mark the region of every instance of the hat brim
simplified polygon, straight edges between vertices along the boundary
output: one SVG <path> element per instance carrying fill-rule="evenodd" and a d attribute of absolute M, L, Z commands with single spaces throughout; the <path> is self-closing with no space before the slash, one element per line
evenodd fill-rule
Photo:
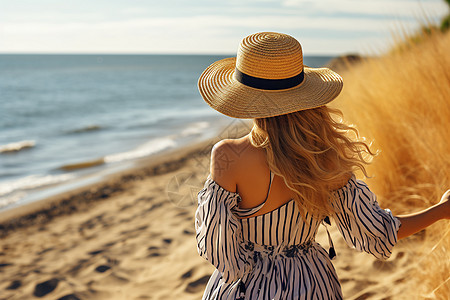
<path fill-rule="evenodd" d="M 342 89 L 343 83 L 341 76 L 327 68 L 314 68 L 304 67 L 304 79 L 301 84 L 292 88 L 281 90 L 266 90 L 258 89 L 244 85 L 234 78 L 236 59 L 237 58 L 233 57 L 220 60 L 210 65 L 201 75 L 198 82 L 199 91 L 205 101 L 213 108 L 221 113 L 231 117 L 244 119 L 251 118 L 260 118 L 269 117 L 286 114 L 301 110 L 310 109 L 322 106 L 328 103 L 338 96 Z"/>

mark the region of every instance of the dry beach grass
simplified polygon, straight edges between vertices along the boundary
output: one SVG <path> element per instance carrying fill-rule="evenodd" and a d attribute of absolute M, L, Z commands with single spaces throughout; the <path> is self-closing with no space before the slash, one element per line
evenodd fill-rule
<path fill-rule="evenodd" d="M 378 196 L 382 206 L 390 208 L 396 214 L 417 211 L 437 202 L 442 194 L 450 185 L 449 127 L 450 109 L 450 34 L 435 32 L 430 36 L 422 37 L 422 43 L 416 44 L 405 41 L 397 41 L 397 50 L 380 58 L 368 60 L 344 72 L 345 88 L 337 103 L 348 120 L 355 123 L 360 131 L 361 135 L 374 140 L 374 148 L 382 151 L 369 168 L 370 173 L 375 176 L 367 181 Z M 401 245 L 411 257 L 407 272 L 405 272 L 405 298 L 418 299 L 426 298 L 435 299 L 448 299 L 450 295 L 450 222 L 441 221 L 428 229 L 423 233 L 405 240 Z"/>

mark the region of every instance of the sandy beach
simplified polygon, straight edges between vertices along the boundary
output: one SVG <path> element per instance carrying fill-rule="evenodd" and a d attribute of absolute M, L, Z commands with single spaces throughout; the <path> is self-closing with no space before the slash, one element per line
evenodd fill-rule
<path fill-rule="evenodd" d="M 0 217 L 2 231 L 0 261 L 0 299 L 200 299 L 213 267 L 197 255 L 195 238 L 194 217 L 196 206 L 196 196 L 208 174 L 210 149 L 217 140 L 211 140 L 170 154 L 166 154 L 140 163 L 136 168 L 113 176 L 97 184 L 64 194 L 15 211 L 4 212 Z M 334 261 L 346 299 L 400 299 L 400 293 L 409 287 L 404 282 L 411 264 L 411 258 L 404 249 L 408 244 L 397 246 L 392 259 L 385 262 L 378 261 L 366 254 L 358 254 L 345 245 L 338 232 L 333 230 L 332 234 L 339 257 Z M 326 232 L 319 232 L 317 240 L 327 247 Z"/>

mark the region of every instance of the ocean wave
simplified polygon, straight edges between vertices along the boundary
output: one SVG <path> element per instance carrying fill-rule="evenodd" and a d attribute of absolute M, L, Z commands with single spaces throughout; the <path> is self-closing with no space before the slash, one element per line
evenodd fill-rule
<path fill-rule="evenodd" d="M 104 158 L 95 159 L 76 163 L 63 165 L 59 169 L 67 171 L 71 171 L 80 169 L 89 168 L 105 164 L 106 163 L 114 163 L 129 160 L 140 158 L 150 155 L 169 148 L 176 146 L 176 142 L 174 141 L 172 137 L 167 137 L 163 138 L 157 138 L 150 141 L 144 144 L 133 150 L 125 152 L 117 153 L 105 156 Z"/>
<path fill-rule="evenodd" d="M 104 128 L 99 125 L 98 125 L 92 124 L 94 125 L 89 125 L 79 128 L 67 131 L 67 133 L 71 134 L 78 133 L 82 133 L 86 132 L 95 131 L 103 129 Z"/>
<path fill-rule="evenodd" d="M 207 122 L 203 121 L 204 122 L 197 122 L 192 124 L 188 127 L 184 129 L 181 133 L 182 136 L 186 136 L 193 135 L 201 134 L 204 130 L 205 129 L 209 127 L 211 125 Z"/>
<path fill-rule="evenodd" d="M 7 206 L 15 203 L 19 201 L 24 198 L 27 194 L 24 192 L 17 192 L 19 193 L 14 193 L 6 196 L 0 197 L 0 209 Z"/>
<path fill-rule="evenodd" d="M 111 163 L 118 162 L 140 158 L 171 148 L 176 146 L 176 142 L 174 141 L 173 137 L 169 136 L 170 137 L 158 138 L 154 139 L 144 144 L 133 150 L 126 152 L 119 153 L 106 156 L 103 160 L 107 163 Z"/>
<path fill-rule="evenodd" d="M 25 141 L 21 141 L 7 144 L 3 145 L 0 145 L 0 153 L 4 153 L 17 152 L 22 150 L 25 149 L 34 147 L 36 144 L 37 143 L 33 140 L 23 140 Z"/>
<path fill-rule="evenodd" d="M 75 176 L 71 174 L 62 174 L 58 175 L 31 175 L 17 179 L 3 182 L 0 183 L 0 196 L 7 195 L 17 191 L 21 191 L 34 189 L 64 182 L 74 178 Z"/>

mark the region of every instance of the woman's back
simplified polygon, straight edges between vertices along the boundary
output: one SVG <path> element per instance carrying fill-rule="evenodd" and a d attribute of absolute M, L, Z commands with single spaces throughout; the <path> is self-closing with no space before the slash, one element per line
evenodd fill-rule
<path fill-rule="evenodd" d="M 215 145 L 212 152 L 212 158 L 211 169 L 212 179 L 225 189 L 232 192 L 236 192 L 240 195 L 241 199 L 239 203 L 239 208 L 251 208 L 256 207 L 265 201 L 263 206 L 254 216 L 264 214 L 284 205 L 295 197 L 295 193 L 287 187 L 283 180 L 280 176 L 274 176 L 269 193 L 270 171 L 267 162 L 266 153 L 264 149 L 254 147 L 249 140 L 249 134 L 239 139 L 231 139 L 223 140 Z M 351 174 L 349 174 L 331 184 L 330 190 L 337 190 L 347 183 Z"/>
<path fill-rule="evenodd" d="M 216 268 L 206 287 L 203 299 L 343 299 L 338 279 L 329 257 L 333 256 L 314 240 L 319 226 L 323 223 L 323 219 L 308 212 L 303 216 L 290 191 L 279 177 L 273 176 L 264 160 L 265 155 L 242 138 L 237 140 L 227 140 L 218 144 L 212 152 L 212 174 L 221 174 L 216 178 L 208 177 L 203 188 L 198 195 L 198 208 L 196 212 L 196 235 L 199 254 L 212 263 Z M 363 182 L 357 181 L 353 175 L 346 185 L 340 189 L 332 192 L 333 204 L 337 212 L 333 217 L 348 244 L 378 257 L 388 258 L 396 241 L 396 233 L 400 224 L 389 212 L 380 209 L 373 194 Z M 244 190 L 247 194 L 247 198 L 243 199 Z"/>
<path fill-rule="evenodd" d="M 274 176 L 269 195 L 268 193 L 270 178 L 270 171 L 267 163 L 264 149 L 254 147 L 249 141 L 248 134 L 240 139 L 224 140 L 218 143 L 214 148 L 212 154 L 212 159 L 211 170 L 212 178 L 221 186 L 229 191 L 236 192 L 240 195 L 241 199 L 238 207 L 245 208 L 251 208 L 256 207 L 262 203 L 267 197 L 266 204 L 254 215 L 260 215 L 275 209 L 290 201 L 294 197 L 294 193 L 283 183 L 281 177 Z"/>

